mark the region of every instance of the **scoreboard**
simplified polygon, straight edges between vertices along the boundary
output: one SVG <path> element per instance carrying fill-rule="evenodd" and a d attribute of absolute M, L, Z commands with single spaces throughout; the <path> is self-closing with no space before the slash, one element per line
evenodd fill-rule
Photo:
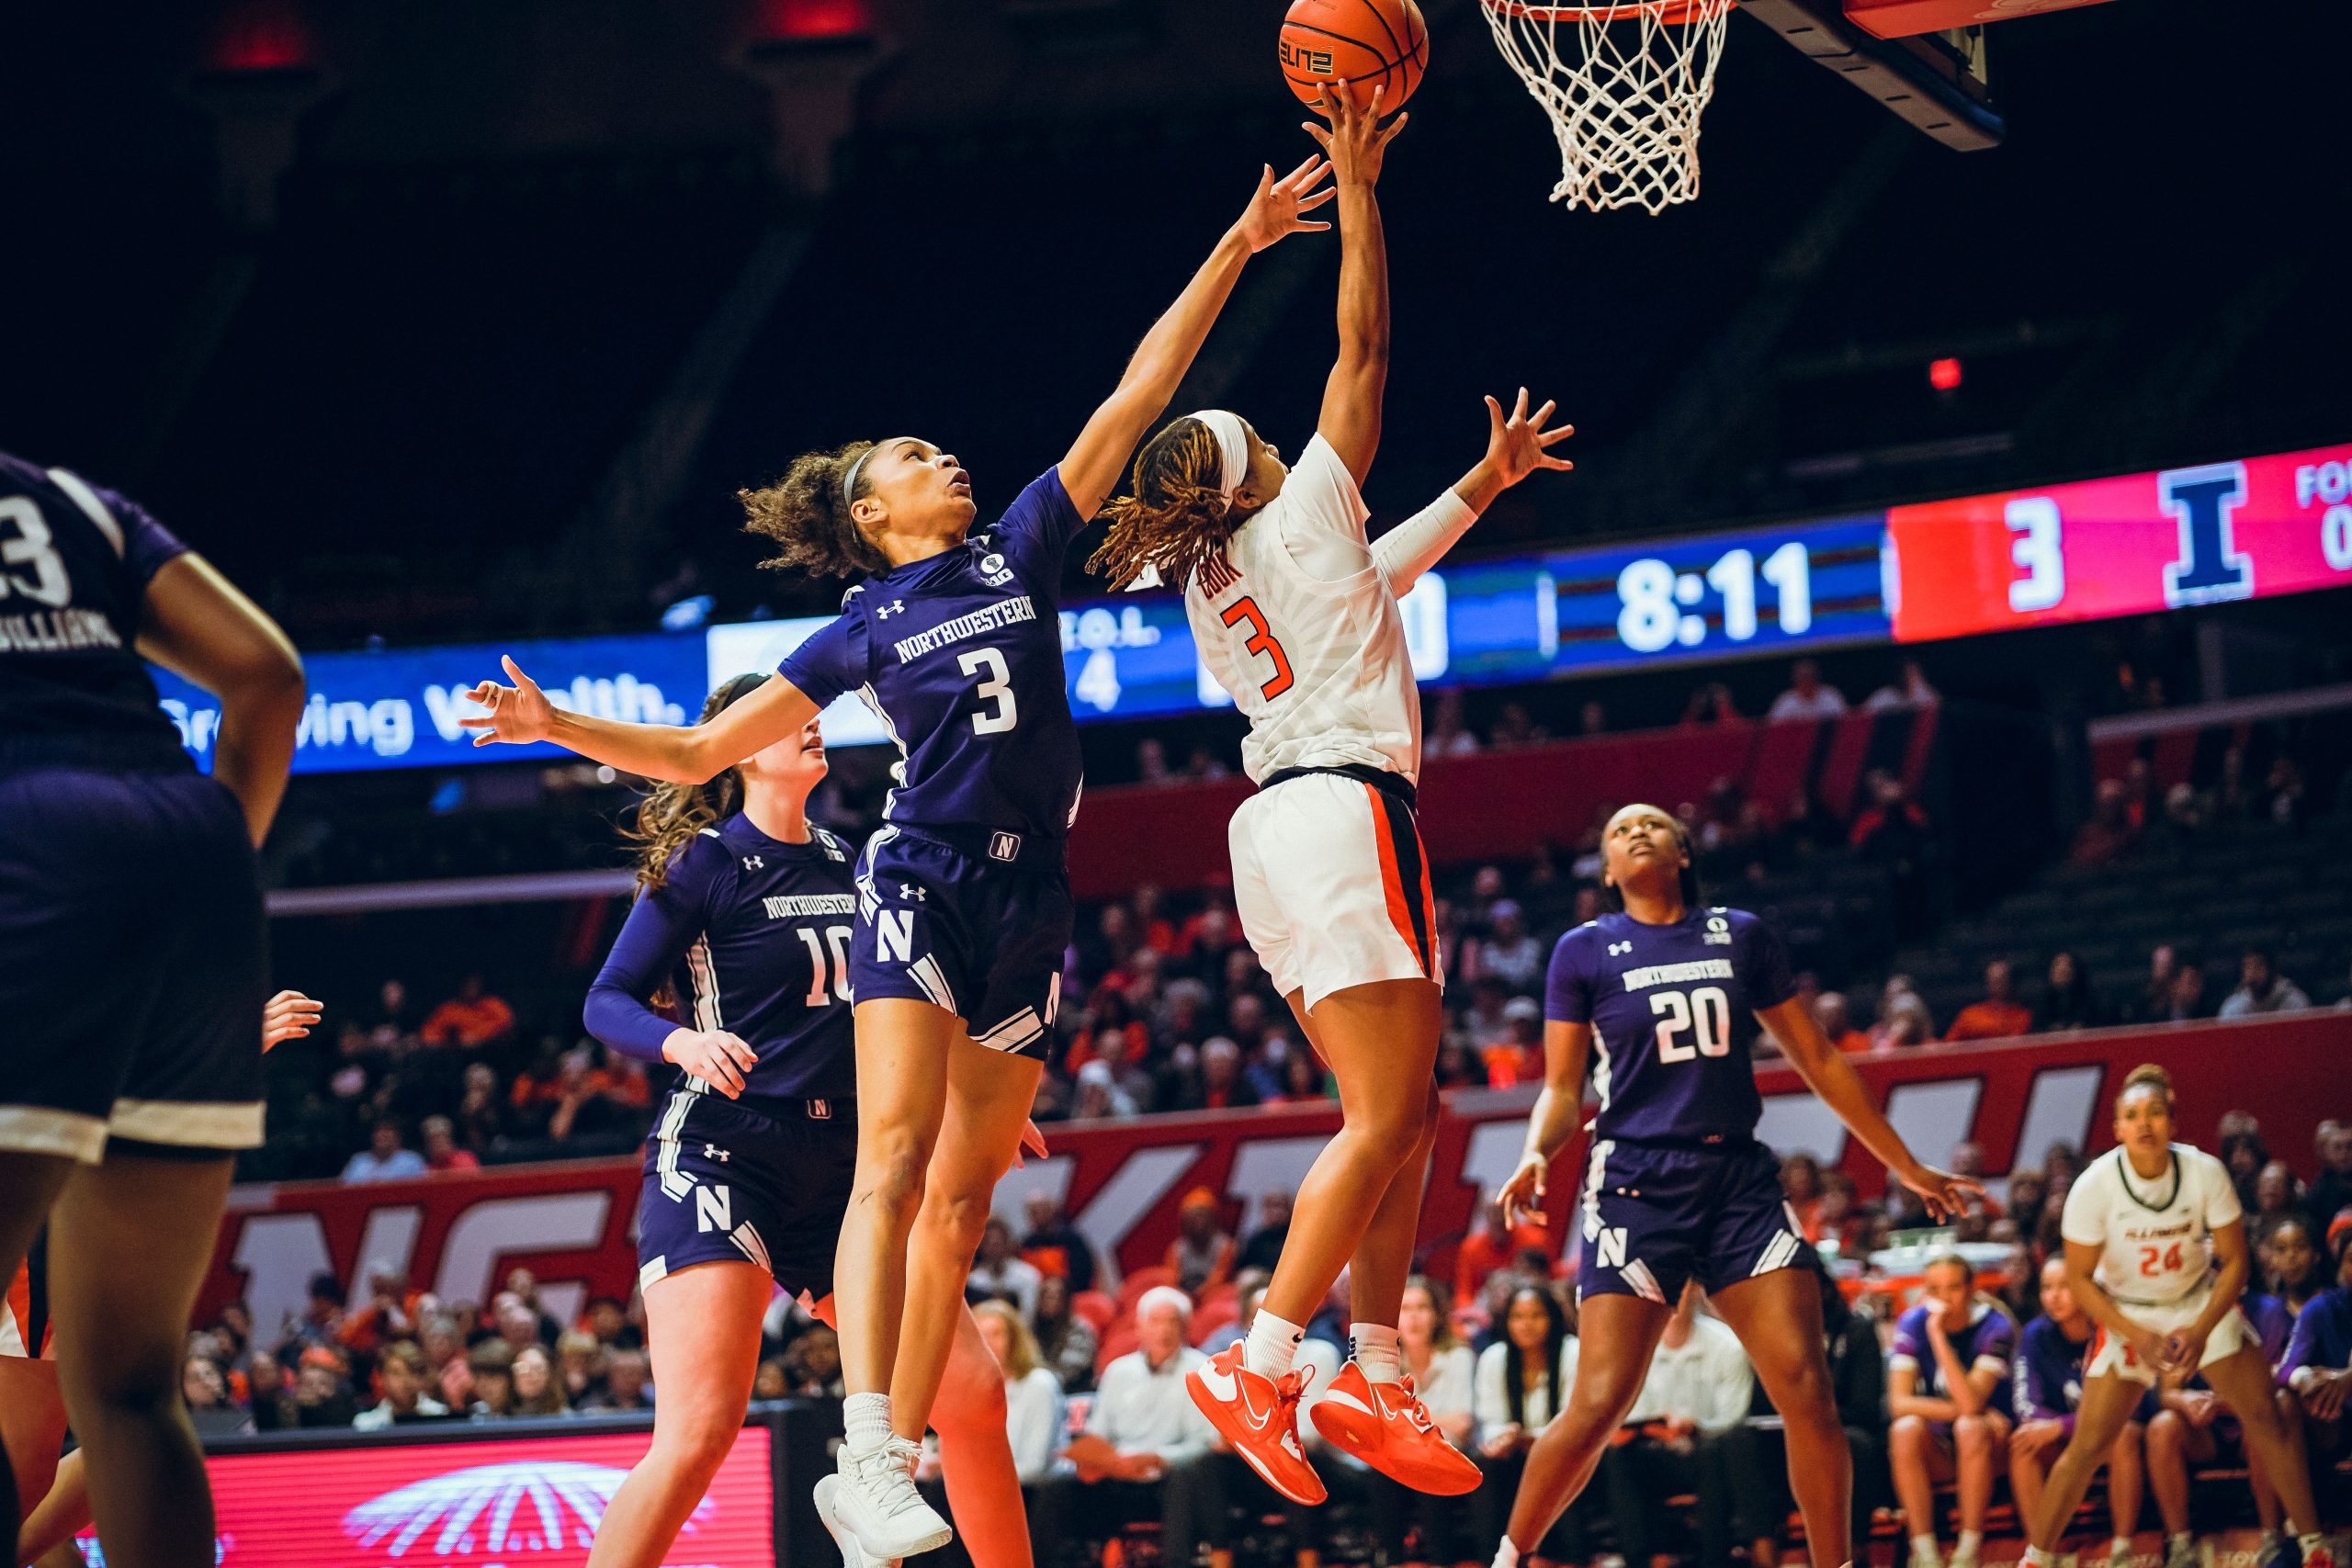
<path fill-rule="evenodd" d="M 1889 609 L 1896 639 L 1917 641 L 2291 593 L 2352 584 L 2352 446 L 2338 446 L 1892 509 L 1887 514 Z"/>

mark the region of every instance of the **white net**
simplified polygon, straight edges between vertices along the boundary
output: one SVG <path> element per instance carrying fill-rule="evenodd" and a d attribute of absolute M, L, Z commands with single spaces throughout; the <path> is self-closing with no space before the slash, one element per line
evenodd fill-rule
<path fill-rule="evenodd" d="M 1592 209 L 1640 207 L 1655 214 L 1699 193 L 1701 116 L 1710 98 L 1733 0 L 1640 0 L 1588 7 L 1522 4 L 1516 0 L 1480 0 L 1499 50 L 1552 120 L 1564 165 L 1551 199 Z"/>

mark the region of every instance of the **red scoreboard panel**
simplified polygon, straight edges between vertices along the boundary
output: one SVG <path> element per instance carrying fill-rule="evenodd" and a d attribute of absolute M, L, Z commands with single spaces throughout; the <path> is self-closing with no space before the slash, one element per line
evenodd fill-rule
<path fill-rule="evenodd" d="M 2352 585 L 2352 445 L 1890 509 L 1884 580 L 1894 637 L 1900 641 L 1927 640 Z"/>

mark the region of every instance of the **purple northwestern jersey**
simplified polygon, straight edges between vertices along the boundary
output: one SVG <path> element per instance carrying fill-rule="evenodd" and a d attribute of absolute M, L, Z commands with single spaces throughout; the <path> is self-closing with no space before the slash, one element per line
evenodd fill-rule
<path fill-rule="evenodd" d="M 884 572 L 848 591 L 840 616 L 786 657 L 778 671 L 822 708 L 843 693 L 856 692 L 881 718 L 900 751 L 885 820 L 916 828 L 978 828 L 1052 841 L 1062 840 L 1076 812 L 1082 777 L 1080 750 L 1067 694 L 1057 604 L 1064 553 L 1083 523 L 1053 469 L 1023 491 L 994 526 L 938 555 Z"/>
<path fill-rule="evenodd" d="M 682 1021 L 694 1029 L 729 1031 L 752 1047 L 759 1060 L 746 1077 L 746 1094 L 782 1099 L 850 1100 L 856 1089 L 847 964 L 856 899 L 847 849 L 831 833 L 812 826 L 810 842 L 796 845 L 771 839 L 739 813 L 692 838 L 673 861 L 664 885 L 637 900 L 587 998 L 583 1019 L 591 1033 L 616 1051 L 648 1061 L 662 1061 L 662 1045 L 678 1023 L 653 1011 L 645 1001 L 667 979 L 675 990 Z"/>
<path fill-rule="evenodd" d="M 2339 1371 L 2352 1365 L 2352 1288 L 2338 1286 L 2317 1294 L 2304 1305 L 2295 1321 L 2290 1344 L 2278 1365 L 2279 1382 L 2291 1385 L 2295 1373 L 2307 1368 L 2321 1371 Z"/>
<path fill-rule="evenodd" d="M 188 767 L 175 728 L 159 707 L 157 690 L 134 648 L 146 587 L 158 570 L 186 548 L 141 508 L 119 494 L 95 489 L 67 470 L 40 468 L 0 452 L 0 766 L 77 762 L 149 767 Z"/>
<path fill-rule="evenodd" d="M 1981 1299 L 1972 1304 L 1970 1320 L 1963 1329 L 1947 1335 L 1961 1367 L 1973 1371 L 1982 1365 L 1997 1366 L 1998 1375 L 1984 1407 L 2007 1416 L 2012 1413 L 2011 1362 L 2018 1340 L 2017 1325 L 2005 1311 Z M 1889 1353 L 1889 1368 L 1909 1367 L 1917 1374 L 1916 1391 L 1924 1397 L 1949 1398 L 1951 1394 L 1926 1327 L 1930 1312 L 1941 1310 L 1935 1303 L 1923 1302 L 1905 1312 L 1897 1321 Z"/>
<path fill-rule="evenodd" d="M 1563 934 L 1552 954 L 1546 984 L 1547 1020 L 1592 1025 L 1592 1073 L 1600 1107 L 1593 1129 L 1597 1139 L 1706 1143 L 1750 1137 L 1762 1113 L 1749 1052 L 1760 1028 L 1754 1014 L 1795 994 L 1785 949 L 1763 921 L 1745 911 L 1718 907 L 1692 911 L 1674 925 L 1646 925 L 1622 912 L 1604 916 Z"/>
<path fill-rule="evenodd" d="M 2098 1335 L 2088 1326 L 2082 1341 L 2071 1339 L 2056 1321 L 2044 1314 L 2029 1323 L 2019 1337 L 2012 1380 L 2012 1411 L 2016 1420 L 2056 1419 L 2071 1433 L 2083 1391 L 2086 1361 Z"/>

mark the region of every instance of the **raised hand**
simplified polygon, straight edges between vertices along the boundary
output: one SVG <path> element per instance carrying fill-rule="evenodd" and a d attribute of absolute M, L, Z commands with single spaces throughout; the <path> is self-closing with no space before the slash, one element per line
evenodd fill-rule
<path fill-rule="evenodd" d="M 1321 91 L 1317 110 L 1329 123 L 1303 122 L 1303 128 L 1324 148 L 1340 185 L 1375 185 L 1381 173 L 1386 147 L 1407 123 L 1410 115 L 1401 112 L 1385 126 L 1379 123 L 1382 88 L 1374 88 L 1368 107 L 1358 109 L 1351 97 L 1327 85 Z"/>
<path fill-rule="evenodd" d="M 1286 175 L 1277 180 L 1270 164 L 1264 167 L 1257 190 L 1235 229 L 1254 254 L 1293 232 L 1327 231 L 1332 226 L 1329 222 L 1306 220 L 1304 214 L 1333 198 L 1337 187 L 1315 188 L 1331 170 L 1330 163 L 1318 155 L 1310 157 Z"/>
<path fill-rule="evenodd" d="M 745 1076 L 757 1063 L 756 1052 L 738 1036 L 726 1031 L 695 1031 L 681 1027 L 671 1033 L 662 1045 L 663 1057 L 693 1077 L 707 1082 L 732 1100 L 744 1093 Z"/>
<path fill-rule="evenodd" d="M 509 656 L 500 660 L 514 686 L 484 681 L 464 694 L 487 711 L 481 716 L 459 718 L 460 727 L 476 730 L 474 745 L 482 746 L 496 742 L 525 744 L 547 739 L 552 731 L 554 708 L 538 687 Z"/>
<path fill-rule="evenodd" d="M 262 1023 L 262 1050 L 265 1054 L 287 1039 L 308 1037 L 322 1013 L 322 1004 L 296 990 L 287 989 L 275 994 L 266 1004 Z"/>
<path fill-rule="evenodd" d="M 1485 400 L 1490 418 L 1489 443 L 1485 461 L 1504 489 L 1515 485 L 1538 468 L 1569 471 L 1575 466 L 1567 458 L 1553 456 L 1550 449 L 1574 434 L 1573 424 L 1546 430 L 1544 424 L 1557 408 L 1555 401 L 1548 400 L 1530 415 L 1528 390 L 1521 387 L 1511 412 L 1506 415 L 1500 403 L 1490 395 Z"/>

